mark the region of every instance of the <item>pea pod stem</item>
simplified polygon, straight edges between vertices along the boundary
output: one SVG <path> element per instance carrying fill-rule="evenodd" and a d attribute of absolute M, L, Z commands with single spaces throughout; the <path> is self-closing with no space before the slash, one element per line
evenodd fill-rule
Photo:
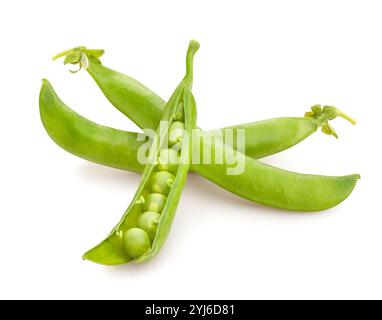
<path fill-rule="evenodd" d="M 335 138 L 339 137 L 334 129 L 329 123 L 330 120 L 334 120 L 336 117 L 340 117 L 348 121 L 353 125 L 357 124 L 355 120 L 344 113 L 339 109 L 335 107 L 331 106 L 326 106 L 322 107 L 318 104 L 311 107 L 311 111 L 306 113 L 305 117 L 313 119 L 317 124 L 317 126 L 322 128 L 322 132 L 326 134 L 334 136 Z"/>
<path fill-rule="evenodd" d="M 194 40 L 191 40 L 189 45 L 187 54 L 186 59 L 186 72 L 187 88 L 190 89 L 192 88 L 193 74 L 193 65 L 194 57 L 200 46 L 198 42 Z"/>
<path fill-rule="evenodd" d="M 62 57 L 64 57 L 70 53 L 73 50 L 70 49 L 66 50 L 52 57 L 53 62 L 54 61 Z"/>
<path fill-rule="evenodd" d="M 356 125 L 356 120 L 346 114 L 341 111 L 339 111 L 338 116 L 341 117 L 349 122 L 354 125 Z"/>
<path fill-rule="evenodd" d="M 70 54 L 75 50 L 73 49 L 70 49 L 66 50 L 57 54 L 56 55 L 52 57 L 53 62 L 54 61 L 60 58 L 65 57 Z"/>

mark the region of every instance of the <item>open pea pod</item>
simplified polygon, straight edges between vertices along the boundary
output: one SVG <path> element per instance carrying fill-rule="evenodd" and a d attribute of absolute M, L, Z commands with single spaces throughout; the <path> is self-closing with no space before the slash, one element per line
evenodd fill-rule
<path fill-rule="evenodd" d="M 164 135 L 162 125 L 158 127 L 149 150 L 149 155 L 155 155 L 155 161 L 150 161 L 145 167 L 139 187 L 130 205 L 120 221 L 107 238 L 98 245 L 84 254 L 83 258 L 100 264 L 113 265 L 127 263 L 131 261 L 136 263 L 144 261 L 156 255 L 165 242 L 171 226 L 187 176 L 190 165 L 192 129 L 196 126 L 196 104 L 191 92 L 193 75 L 193 58 L 200 45 L 195 41 L 191 41 L 187 53 L 186 64 L 187 68 L 185 77 L 175 90 L 165 107 L 161 120 L 169 124 L 168 133 Z M 178 130 L 180 126 L 182 130 Z"/>

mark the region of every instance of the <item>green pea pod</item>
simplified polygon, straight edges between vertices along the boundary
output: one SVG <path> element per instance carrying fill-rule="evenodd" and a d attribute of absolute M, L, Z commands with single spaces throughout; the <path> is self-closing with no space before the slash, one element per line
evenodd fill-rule
<path fill-rule="evenodd" d="M 80 52 L 85 59 L 78 60 L 79 69 L 85 68 L 93 78 L 101 89 L 109 101 L 119 110 L 126 115 L 135 123 L 142 128 L 149 128 L 153 129 L 157 128 L 166 104 L 165 101 L 138 81 L 128 76 L 103 66 L 99 60 L 100 56 L 94 56 L 93 51 L 82 46 L 67 50 L 53 57 L 53 60 Z M 83 64 L 81 61 L 87 61 Z"/>
<path fill-rule="evenodd" d="M 120 130 L 100 125 L 85 118 L 66 106 L 58 96 L 48 80 L 43 80 L 39 101 L 41 118 L 45 128 L 51 138 L 61 147 L 67 151 L 89 161 L 124 170 L 142 172 L 144 167 L 137 160 L 136 155 L 142 142 L 137 141 L 137 133 Z M 312 116 L 306 117 L 293 117 L 277 118 L 223 128 L 221 131 L 225 140 L 225 129 L 233 129 L 233 148 L 236 149 L 236 138 L 238 129 L 244 129 L 246 134 L 245 145 L 245 155 L 255 158 L 266 157 L 298 144 L 330 120 L 318 119 Z"/>
<path fill-rule="evenodd" d="M 111 265 L 126 263 L 132 261 L 137 263 L 142 262 L 156 255 L 165 242 L 171 226 L 187 176 L 190 165 L 191 145 L 189 139 L 182 139 L 181 158 L 178 169 L 174 178 L 168 186 L 172 186 L 167 195 L 152 192 L 151 182 L 158 166 L 157 162 L 147 164 L 144 169 L 140 185 L 130 205 L 121 220 L 108 237 L 96 247 L 85 253 L 84 258 L 100 264 Z M 195 41 L 191 41 L 187 53 L 187 71 L 185 77 L 176 89 L 167 103 L 162 116 L 162 121 L 173 122 L 181 99 L 184 110 L 185 118 L 185 130 L 189 138 L 196 123 L 196 106 L 191 92 L 193 73 L 193 58 L 200 45 Z M 150 244 L 150 237 L 147 232 L 138 226 L 140 218 L 145 210 L 149 213 L 153 210 L 160 214 L 156 232 Z M 155 153 L 158 159 L 160 149 L 165 145 L 165 141 L 168 137 L 162 134 L 159 126 L 150 149 L 150 154 Z"/>
<path fill-rule="evenodd" d="M 102 50 L 92 50 L 82 46 L 67 50 L 53 57 L 54 61 L 59 58 L 73 55 L 78 57 L 79 51 L 84 59 L 73 60 L 79 64 L 80 68 L 84 67 L 92 77 L 111 104 L 128 117 L 141 128 L 148 128 L 155 129 L 159 122 L 166 102 L 152 91 L 136 80 L 127 75 L 103 66 L 99 58 L 105 52 Z M 256 158 L 268 156 L 285 150 L 297 144 L 308 137 L 315 132 L 318 128 L 323 127 L 323 132 L 326 133 L 327 121 L 323 122 L 311 117 L 304 118 L 280 118 L 229 127 L 231 129 L 246 129 L 246 135 L 245 145 L 246 155 Z M 93 52 L 97 52 L 96 56 Z"/>
<path fill-rule="evenodd" d="M 227 169 L 231 167 L 233 170 L 233 164 L 228 162 L 224 157 L 221 164 L 215 163 L 208 165 L 192 163 L 192 169 L 197 173 L 214 182 L 225 189 L 246 199 L 270 206 L 289 210 L 302 211 L 318 211 L 327 209 L 336 206 L 348 197 L 354 188 L 360 176 L 357 174 L 339 177 L 304 174 L 295 173 L 277 168 L 264 164 L 257 160 L 239 153 L 228 146 L 220 143 L 212 143 L 211 140 L 206 138 L 206 133 L 201 132 L 200 143 L 193 143 L 194 148 L 200 148 L 200 152 L 203 156 L 203 150 L 211 150 L 211 158 L 214 159 L 216 154 L 222 154 L 225 152 L 234 154 L 238 160 L 243 162 L 245 169 L 242 173 L 227 175 Z"/>
<path fill-rule="evenodd" d="M 143 172 L 144 165 L 137 161 L 137 152 L 143 143 L 137 140 L 139 134 L 120 130 L 100 125 L 83 117 L 65 105 L 57 95 L 48 80 L 43 80 L 39 98 L 40 116 L 43 124 L 50 137 L 61 147 L 69 152 L 87 160 L 112 167 L 137 172 Z"/>

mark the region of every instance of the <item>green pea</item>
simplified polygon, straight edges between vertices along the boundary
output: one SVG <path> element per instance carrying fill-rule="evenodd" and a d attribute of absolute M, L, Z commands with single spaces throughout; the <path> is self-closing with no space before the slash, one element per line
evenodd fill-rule
<path fill-rule="evenodd" d="M 184 134 L 185 127 L 184 122 L 177 121 L 173 121 L 175 122 L 172 122 L 169 128 L 169 132 L 168 137 L 169 135 L 168 141 L 170 146 L 177 144 L 179 142 L 181 142 Z"/>
<path fill-rule="evenodd" d="M 123 238 L 123 244 L 126 251 L 129 256 L 133 258 L 137 258 L 145 254 L 149 250 L 151 245 L 150 243 L 150 239 L 146 231 L 142 229 L 138 228 L 131 228 L 124 233 Z"/>
<path fill-rule="evenodd" d="M 174 120 L 176 121 L 180 121 L 184 122 L 185 119 L 184 110 L 183 102 L 181 100 L 178 104 L 178 108 L 175 115 Z"/>
<path fill-rule="evenodd" d="M 142 229 L 147 232 L 151 241 L 155 238 L 155 236 L 160 217 L 160 214 L 156 212 L 151 211 L 147 211 L 143 213 L 142 213 L 138 220 L 138 227 Z"/>
<path fill-rule="evenodd" d="M 174 175 L 169 172 L 165 171 L 158 171 L 160 172 L 156 172 L 152 175 L 151 182 L 151 188 L 153 192 L 167 195 L 170 191 L 173 185 L 175 179 Z"/>
<path fill-rule="evenodd" d="M 181 153 L 182 146 L 182 142 L 179 142 L 175 144 L 170 148 L 179 154 L 180 151 Z"/>
<path fill-rule="evenodd" d="M 156 212 L 161 213 L 165 205 L 168 197 L 160 193 L 151 193 L 146 196 L 145 195 L 144 211 L 152 211 Z"/>
<path fill-rule="evenodd" d="M 180 157 L 178 153 L 175 150 L 171 149 L 161 149 L 158 158 L 158 169 L 161 171 L 168 171 L 174 174 L 176 174 L 180 161 Z"/>

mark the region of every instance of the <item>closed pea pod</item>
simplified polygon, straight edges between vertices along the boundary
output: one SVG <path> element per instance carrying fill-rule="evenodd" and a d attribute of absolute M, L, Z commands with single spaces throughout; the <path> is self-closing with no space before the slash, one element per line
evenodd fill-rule
<path fill-rule="evenodd" d="M 94 80 L 105 96 L 113 106 L 128 117 L 141 128 L 157 128 L 159 122 L 166 102 L 151 90 L 138 81 L 127 75 L 109 68 L 101 64 L 100 57 L 104 51 L 102 50 L 93 50 L 83 46 L 67 50 L 55 56 L 53 60 L 73 54 L 76 56 L 80 55 L 86 57 L 87 64 L 82 64 L 80 59 L 74 59 L 72 63 L 84 67 Z M 251 157 L 258 158 L 265 157 L 285 150 L 297 144 L 307 138 L 324 124 L 312 118 L 296 117 L 285 117 L 226 127 L 234 130 L 234 136 L 238 129 L 246 129 L 246 134 L 245 145 L 246 155 Z M 176 113 L 174 120 L 181 120 L 183 116 L 181 107 Z M 60 141 L 55 141 L 60 145 Z"/>
<path fill-rule="evenodd" d="M 69 152 L 87 160 L 120 169 L 137 172 L 142 172 L 145 166 L 137 160 L 137 153 L 143 142 L 137 141 L 138 133 L 124 131 L 100 125 L 85 118 L 65 105 L 55 92 L 49 81 L 44 79 L 42 85 L 40 92 L 39 101 L 40 116 L 43 124 L 50 137 L 61 147 Z"/>
<path fill-rule="evenodd" d="M 78 58 L 72 60 L 71 64 L 77 64 L 80 68 L 84 67 L 94 79 L 112 105 L 119 106 L 118 109 L 136 123 L 140 123 L 141 128 L 149 128 L 156 129 L 160 121 L 166 104 L 165 101 L 138 81 L 128 76 L 103 66 L 100 61 L 100 54 L 103 50 L 93 50 L 82 46 L 67 50 L 53 57 L 53 61 L 64 56 L 66 58 L 71 55 L 84 57 L 82 60 Z M 94 55 L 95 51 L 99 54 Z M 85 65 L 82 61 L 86 61 Z"/>
<path fill-rule="evenodd" d="M 332 135 L 336 138 L 339 138 L 331 126 L 328 121 L 333 120 L 337 117 L 341 117 L 355 125 L 355 120 L 347 116 L 340 110 L 334 107 L 324 106 L 322 109 L 320 105 L 315 105 L 311 108 L 317 112 L 307 112 L 304 117 L 288 117 L 271 119 L 255 122 L 232 126 L 225 128 L 233 131 L 233 143 L 232 147 L 236 150 L 237 134 L 238 130 L 245 130 L 245 155 L 258 159 L 280 152 L 296 145 L 314 133 L 320 128 L 326 134 Z M 326 130 L 330 127 L 330 131 Z"/>
<path fill-rule="evenodd" d="M 189 159 L 191 146 L 188 139 L 184 139 L 182 145 L 181 158 L 172 186 L 167 195 L 154 192 L 151 183 L 158 172 L 156 170 L 158 166 L 157 162 L 147 164 L 143 172 L 141 183 L 129 207 L 119 223 L 107 238 L 97 246 L 85 253 L 84 258 L 102 264 L 111 265 L 125 263 L 130 261 L 141 262 L 157 254 L 168 234 L 186 179 L 190 163 Z M 187 54 L 187 72 L 185 77 L 174 92 L 164 110 L 162 120 L 172 122 L 176 112 L 179 100 L 184 98 L 185 126 L 186 132 L 190 133 L 196 122 L 196 106 L 191 98 L 192 74 L 192 64 L 194 55 L 200 46 L 195 42 L 191 40 Z M 159 127 L 154 138 L 158 143 L 153 143 L 150 148 L 163 147 L 165 138 L 160 135 Z M 147 239 L 149 239 L 150 245 L 147 249 Z M 156 154 L 159 156 L 159 149 Z"/>
<path fill-rule="evenodd" d="M 337 177 L 305 174 L 301 174 L 280 169 L 264 164 L 257 160 L 236 152 L 238 161 L 242 161 L 245 169 L 241 174 L 237 174 L 227 175 L 227 168 L 231 167 L 225 160 L 222 164 L 214 163 L 208 166 L 193 163 L 192 168 L 201 175 L 212 181 L 216 182 L 222 187 L 229 191 L 249 200 L 274 207 L 290 210 L 305 211 L 318 211 L 327 209 L 337 205 L 347 198 L 352 191 L 360 177 L 358 174 Z M 229 147 L 225 145 L 213 144 L 202 135 L 200 145 L 193 145 L 197 148 L 204 148 L 212 150 L 212 154 L 221 153 L 223 147 L 226 152 Z"/>
<path fill-rule="evenodd" d="M 121 130 L 101 125 L 87 119 L 65 105 L 56 93 L 48 80 L 43 80 L 39 101 L 41 119 L 47 132 L 56 144 L 67 151 L 89 161 L 112 167 L 129 171 L 142 172 L 145 167 L 137 161 L 137 153 L 143 142 L 137 141 L 138 133 Z M 328 122 L 321 118 L 318 119 L 315 115 L 307 115 L 307 117 L 293 117 L 277 118 L 233 126 L 221 129 L 224 140 L 225 129 L 233 130 L 233 148 L 236 149 L 237 133 L 238 129 L 244 129 L 246 134 L 245 145 L 245 155 L 255 158 L 261 158 L 277 153 L 293 146 L 305 139 Z M 176 173 L 179 156 L 174 149 L 161 149 L 159 160 L 161 169 Z"/>
<path fill-rule="evenodd" d="M 137 153 L 143 142 L 137 141 L 138 133 L 125 131 L 104 126 L 93 122 L 80 115 L 65 105 L 57 95 L 48 80 L 44 80 L 41 88 L 39 102 L 41 119 L 47 132 L 56 144 L 69 152 L 87 160 L 104 165 L 130 171 L 142 172 L 145 167 L 137 161 Z M 308 113 L 306 117 L 293 117 L 277 118 L 229 127 L 221 129 L 224 137 L 225 129 L 233 129 L 233 148 L 236 149 L 236 138 L 238 129 L 244 129 L 246 134 L 245 145 L 245 152 L 247 156 L 259 158 L 271 155 L 293 146 L 305 139 L 329 121 Z M 174 149 L 161 149 L 159 160 L 160 170 L 166 170 L 175 173 L 179 162 L 179 155 Z"/>

